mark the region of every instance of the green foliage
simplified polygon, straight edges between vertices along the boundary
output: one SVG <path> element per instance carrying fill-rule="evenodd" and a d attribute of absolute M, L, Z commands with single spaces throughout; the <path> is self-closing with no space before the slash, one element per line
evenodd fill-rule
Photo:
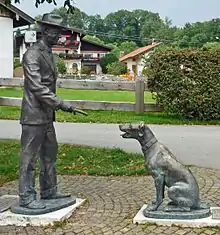
<path fill-rule="evenodd" d="M 151 91 L 156 92 L 156 101 L 164 106 L 166 113 L 178 116 L 182 118 L 204 120 L 212 120 L 220 118 L 220 60 L 220 47 L 216 50 L 192 49 L 183 49 L 174 48 L 156 52 L 152 55 L 148 65 L 148 77 L 149 75 L 148 85 Z"/>
<path fill-rule="evenodd" d="M 102 68 L 103 73 L 107 73 L 107 65 L 112 63 L 118 61 L 118 57 L 115 55 L 116 54 L 112 52 L 107 54 L 102 58 L 101 57 L 100 64 L 100 65 Z"/>
<path fill-rule="evenodd" d="M 220 33 L 220 19 L 218 18 L 207 21 L 192 23 L 187 23 L 182 27 L 180 28 L 173 26 L 171 20 L 166 17 L 163 20 L 160 15 L 147 10 L 137 9 L 132 11 L 124 10 L 120 10 L 110 13 L 103 18 L 99 15 L 89 15 L 74 6 L 74 14 L 67 14 L 65 6 L 54 10 L 51 12 L 58 14 L 63 18 L 63 22 L 65 26 L 76 27 L 84 30 L 85 34 L 97 37 L 100 40 L 106 45 L 112 43 L 117 46 L 126 41 L 133 41 L 140 47 L 151 43 L 153 38 L 157 41 L 163 41 L 170 45 L 176 45 L 182 48 L 195 47 L 201 47 L 208 42 L 218 42 Z M 40 4 L 47 2 L 52 3 L 55 1 L 51 0 L 35 0 Z M 63 0 L 63 2 L 69 2 L 66 6 L 70 4 L 72 0 Z M 12 0 L 4 0 L 10 3 Z"/>
<path fill-rule="evenodd" d="M 119 46 L 115 46 L 110 53 L 107 54 L 101 59 L 100 64 L 102 68 L 103 73 L 106 73 L 110 71 L 114 73 L 113 74 L 117 75 L 122 73 L 125 71 L 126 73 L 126 70 L 124 70 L 125 66 L 124 64 L 120 63 L 119 62 L 120 52 L 122 52 L 125 54 L 127 54 L 134 50 L 138 48 L 137 44 L 136 43 L 131 41 L 121 43 Z M 112 65 L 116 65 L 116 66 L 115 70 Z"/>
<path fill-rule="evenodd" d="M 58 70 L 59 73 L 63 75 L 64 74 L 66 74 L 67 70 L 64 60 L 58 56 L 56 56 L 56 63 Z"/>
<path fill-rule="evenodd" d="M 142 155 L 140 154 L 127 153 L 117 148 L 113 149 L 97 148 L 93 147 L 76 145 L 60 144 L 58 153 L 57 158 L 57 174 L 64 174 L 97 175 L 101 176 L 122 175 L 146 175 L 146 169 L 144 168 L 144 164 Z M 19 165 L 20 145 L 19 141 L 11 140 L 0 140 L 0 186 L 9 181 L 14 180 L 18 177 L 19 169 Z"/>
<path fill-rule="evenodd" d="M 62 98 L 68 100 L 87 100 L 102 101 L 131 102 L 135 102 L 135 93 L 132 91 L 125 91 L 105 90 L 87 90 L 79 89 L 73 90 L 75 89 L 70 89 L 60 88 L 58 87 L 56 91 L 57 95 Z M 23 88 L 17 87 L 16 88 L 12 87 L 8 87 L 6 88 L 1 88 L 1 96 L 10 97 L 20 97 L 20 99 L 23 95 Z M 152 94 L 149 92 L 145 92 L 145 102 L 155 103 L 154 102 L 152 98 Z M 85 118 L 84 115 L 83 118 Z"/>
<path fill-rule="evenodd" d="M 56 120 L 59 122 L 90 123 L 105 123 L 103 124 L 110 123 L 125 123 L 125 122 L 129 123 L 133 122 L 139 123 L 144 120 L 145 123 L 150 124 L 171 124 L 184 125 L 182 124 L 191 125 L 220 125 L 220 120 L 201 121 L 197 120 L 193 120 L 181 119 L 177 117 L 168 115 L 163 112 L 146 112 L 142 114 L 137 114 L 133 111 L 117 111 L 111 110 L 107 111 L 99 110 L 86 110 L 89 115 L 85 117 L 81 115 L 73 115 L 70 113 L 65 113 L 59 110 L 56 115 Z M 20 107 L 6 106 L 0 106 L 0 118 L 3 119 L 18 120 L 20 116 Z M 74 93 L 72 89 L 68 89 L 73 93 Z M 82 96 L 78 99 L 83 100 Z M 87 91 L 84 90 L 84 93 L 87 93 Z M 102 96 L 96 95 L 100 98 Z M 113 95 L 110 97 L 114 97 L 114 93 Z M 149 102 L 149 99 L 146 100 Z M 131 102 L 131 100 L 128 101 Z"/>
<path fill-rule="evenodd" d="M 112 63 L 107 65 L 107 68 L 108 74 L 117 75 L 125 74 L 127 71 L 127 67 L 125 63 L 119 62 L 114 62 Z"/>
<path fill-rule="evenodd" d="M 81 74 L 84 74 L 89 75 L 91 73 L 91 69 L 87 66 L 82 66 L 81 70 Z"/>
<path fill-rule="evenodd" d="M 173 40 L 177 42 L 175 43 L 182 48 L 187 47 L 201 47 L 208 42 L 214 42 L 214 43 L 219 41 L 220 27 L 219 29 L 220 19 L 213 19 L 209 21 L 208 21 L 192 23 L 193 24 L 187 23 L 186 23 L 184 27 L 180 29 L 176 29 Z"/>
<path fill-rule="evenodd" d="M 103 41 L 97 37 L 95 36 L 86 35 L 83 39 L 85 39 L 92 42 L 96 43 L 100 45 L 105 45 L 104 41 Z"/>
<path fill-rule="evenodd" d="M 208 43 L 204 44 L 202 48 L 206 50 L 213 50 L 220 49 L 220 43 L 218 42 L 206 42 Z"/>
<path fill-rule="evenodd" d="M 20 59 L 14 59 L 14 69 L 19 68 L 17 67 L 22 67 L 22 62 L 21 64 Z"/>
<path fill-rule="evenodd" d="M 62 17 L 63 22 L 62 22 L 64 26 L 68 27 L 72 27 L 77 28 L 84 29 L 87 21 L 87 14 L 81 11 L 80 9 L 76 8 L 74 10 L 74 14 L 67 14 L 66 9 L 67 8 L 61 7 L 60 8 L 56 8 L 51 12 L 58 15 Z"/>
<path fill-rule="evenodd" d="M 117 58 L 121 57 L 120 56 L 120 54 L 122 51 L 125 56 L 127 54 L 138 48 L 137 44 L 135 42 L 129 41 L 125 41 L 127 42 L 122 42 L 122 43 L 115 47 L 114 48 L 112 51 L 112 53 L 116 55 Z"/>
<path fill-rule="evenodd" d="M 75 2 L 72 0 L 63 0 L 64 4 L 63 3 L 64 8 L 68 8 L 67 9 L 66 13 L 69 14 L 67 13 L 72 13 L 73 15 L 75 8 L 73 5 Z M 38 6 L 46 2 L 50 4 L 52 4 L 57 5 L 57 1 L 55 0 L 35 0 L 35 7 L 39 8 L 38 7 Z M 4 0 L 4 3 L 7 5 L 11 4 L 12 0 Z M 21 0 L 14 0 L 14 3 L 19 3 L 19 5 Z"/>

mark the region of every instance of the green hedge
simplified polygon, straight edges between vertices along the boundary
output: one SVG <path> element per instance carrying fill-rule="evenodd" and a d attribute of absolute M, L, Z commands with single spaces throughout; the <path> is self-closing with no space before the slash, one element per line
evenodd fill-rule
<path fill-rule="evenodd" d="M 127 66 L 126 64 L 122 62 L 117 61 L 112 63 L 111 63 L 107 65 L 107 69 L 108 73 L 114 75 L 118 75 L 125 74 L 127 71 Z"/>
<path fill-rule="evenodd" d="M 55 59 L 56 57 L 56 62 L 57 68 L 59 73 L 63 75 L 66 74 L 67 70 L 67 68 L 65 64 L 64 60 L 57 55 L 56 55 Z"/>
<path fill-rule="evenodd" d="M 20 59 L 16 59 L 18 58 L 14 59 L 14 69 L 19 68 L 17 67 L 22 67 L 22 62 L 21 64 Z"/>
<path fill-rule="evenodd" d="M 158 51 L 152 54 L 147 64 L 147 68 L 145 68 L 145 73 L 149 76 L 148 85 L 151 92 L 156 92 L 156 98 L 157 102 L 163 105 L 166 113 L 177 116 L 182 118 L 204 120 L 212 120 L 220 118 L 220 49 L 185 49 L 172 48 L 164 50 Z"/>

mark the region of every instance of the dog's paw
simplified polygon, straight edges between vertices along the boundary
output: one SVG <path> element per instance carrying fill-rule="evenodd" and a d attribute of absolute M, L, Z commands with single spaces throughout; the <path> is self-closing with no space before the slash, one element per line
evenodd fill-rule
<path fill-rule="evenodd" d="M 156 203 L 156 200 L 153 200 L 152 203 L 152 205 L 156 205 L 157 201 Z"/>
<path fill-rule="evenodd" d="M 146 211 L 156 211 L 157 210 L 159 206 L 155 204 L 153 205 L 148 205 L 146 209 L 148 210 Z"/>

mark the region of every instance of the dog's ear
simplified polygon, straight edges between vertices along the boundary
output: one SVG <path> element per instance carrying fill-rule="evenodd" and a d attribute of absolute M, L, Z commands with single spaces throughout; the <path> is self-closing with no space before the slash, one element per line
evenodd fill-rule
<path fill-rule="evenodd" d="M 144 136 L 145 126 L 144 122 L 141 122 L 139 126 L 139 130 L 138 133 L 139 137 L 143 137 Z"/>
<path fill-rule="evenodd" d="M 143 122 L 141 122 L 139 126 L 139 129 L 145 129 L 145 123 Z"/>

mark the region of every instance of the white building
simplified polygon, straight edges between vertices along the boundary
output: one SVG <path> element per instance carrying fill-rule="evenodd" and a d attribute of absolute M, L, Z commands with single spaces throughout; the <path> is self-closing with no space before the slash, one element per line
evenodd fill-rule
<path fill-rule="evenodd" d="M 0 39 L 0 77 L 3 78 L 13 78 L 14 62 L 14 39 L 13 34 L 14 28 L 25 26 L 33 24 L 35 20 L 17 8 L 12 5 L 6 6 L 3 2 L 3 0 L 0 0 L 0 30 L 1 34 Z"/>
<path fill-rule="evenodd" d="M 119 61 L 122 62 L 126 63 L 127 67 L 127 70 L 135 77 L 139 75 L 141 75 L 145 65 L 145 58 L 147 58 L 155 47 L 161 44 L 162 43 L 153 43 L 150 45 L 148 45 L 144 47 L 139 48 L 119 58 Z"/>
<path fill-rule="evenodd" d="M 99 74 L 103 72 L 100 65 L 100 61 L 103 56 L 111 51 L 111 48 L 89 41 L 83 38 L 85 35 L 83 31 L 79 29 L 71 28 L 66 28 L 63 32 L 64 44 L 62 45 L 58 44 L 52 48 L 53 53 L 59 55 L 64 61 L 67 68 L 67 73 L 71 75 L 72 74 L 81 74 L 82 68 L 86 67 L 90 71 L 94 74 Z M 30 44 L 24 42 L 24 34 L 19 34 L 21 35 L 16 36 L 16 44 L 19 48 L 20 54 L 20 61 L 21 61 L 24 53 Z M 41 31 L 37 31 L 37 39 L 40 39 L 41 35 Z"/>

